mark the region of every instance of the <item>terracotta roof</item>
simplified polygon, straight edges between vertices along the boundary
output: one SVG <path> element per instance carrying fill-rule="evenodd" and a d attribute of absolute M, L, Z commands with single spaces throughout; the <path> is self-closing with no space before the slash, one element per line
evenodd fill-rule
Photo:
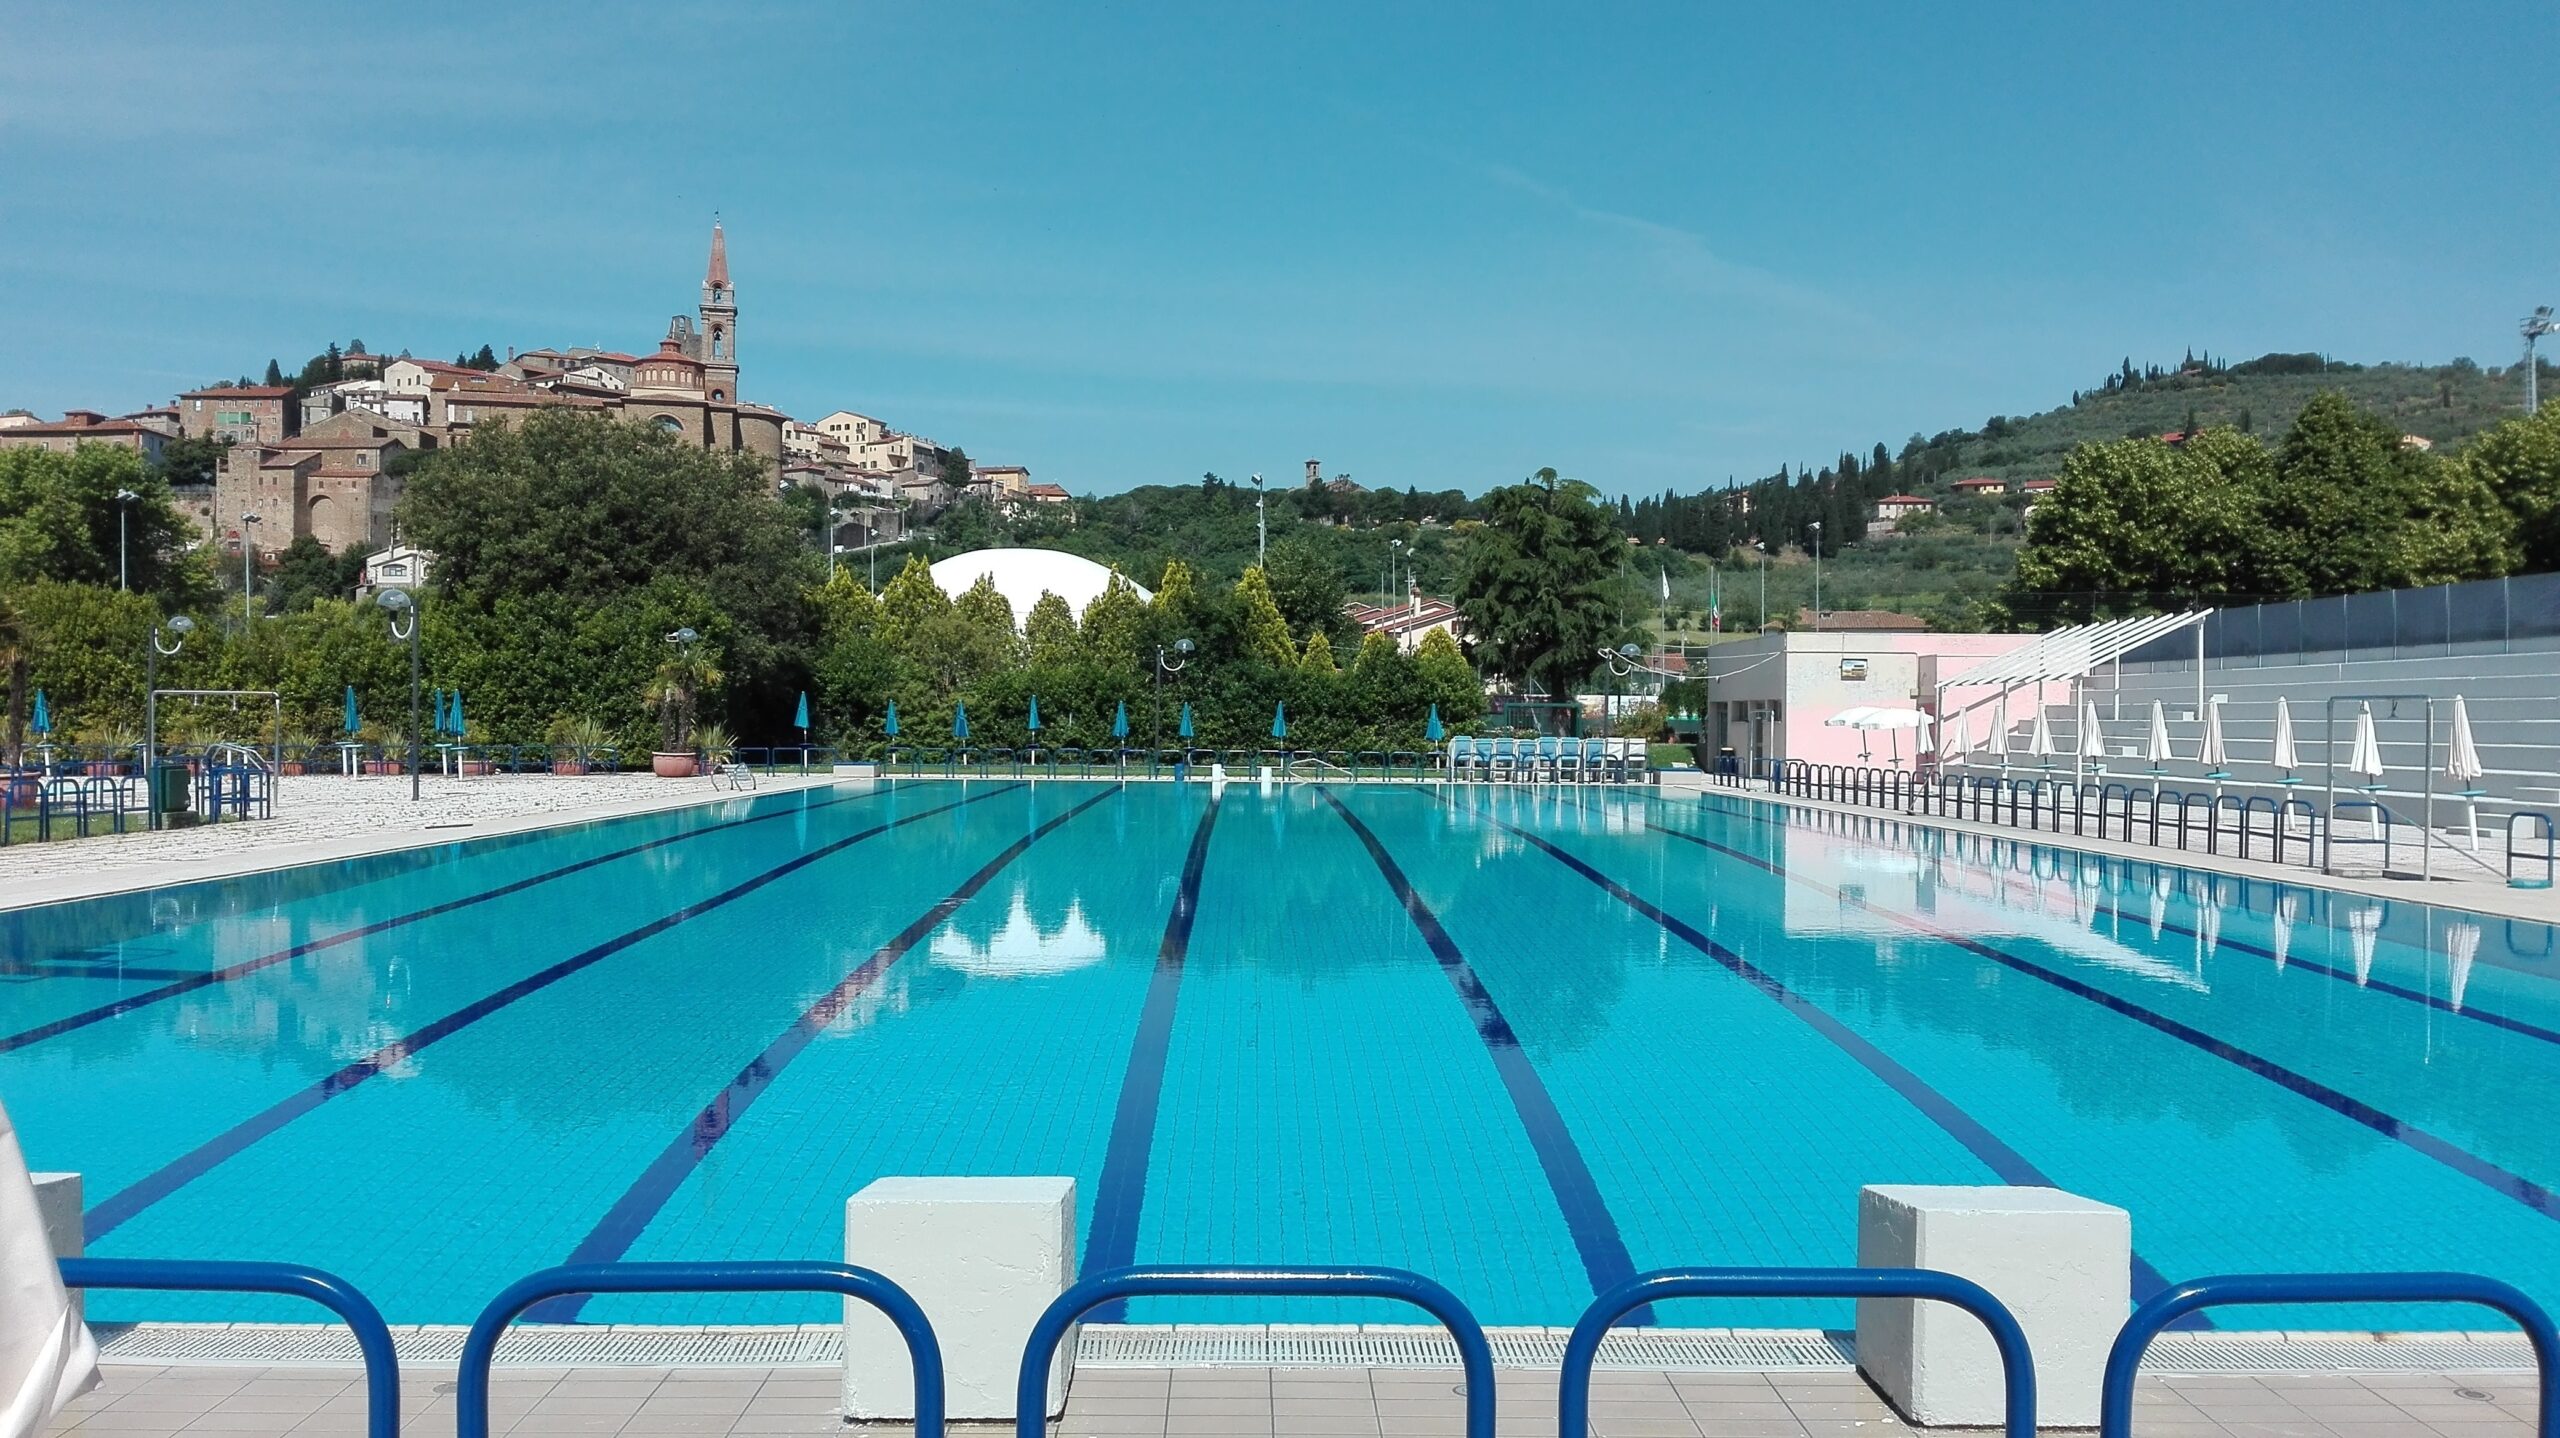
<path fill-rule="evenodd" d="M 13 426 L 0 430 L 0 436 L 42 436 L 158 433 L 130 420 L 120 419 L 102 419 L 92 422 L 55 422 Z"/>
<path fill-rule="evenodd" d="M 1910 504 L 1933 504 L 1933 501 L 1925 497 L 1907 494 L 1896 494 L 1885 497 L 1877 502 L 1881 505 Z"/>
<path fill-rule="evenodd" d="M 2023 487 L 2025 491 L 2033 493 L 2049 492 L 2057 487 L 2057 481 L 2052 479 L 2034 479 L 2026 482 Z"/>
<path fill-rule="evenodd" d="M 1972 489 L 1995 488 L 2004 489 L 2008 487 L 2006 480 L 1987 476 L 1977 476 L 1955 482 L 1954 487 L 1958 489 Z"/>
<path fill-rule="evenodd" d="M 1056 484 L 1043 483 L 1028 485 L 1024 491 L 1027 495 L 1044 498 L 1067 498 L 1071 497 L 1065 488 Z"/>
<path fill-rule="evenodd" d="M 293 392 L 290 386 L 220 386 L 184 392 L 178 398 L 231 398 L 276 399 L 290 396 Z"/>

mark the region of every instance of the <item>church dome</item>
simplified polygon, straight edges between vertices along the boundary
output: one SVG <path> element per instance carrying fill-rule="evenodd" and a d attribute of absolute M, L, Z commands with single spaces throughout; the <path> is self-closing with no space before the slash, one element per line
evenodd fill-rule
<path fill-rule="evenodd" d="M 1059 595 L 1080 617 L 1088 605 L 1105 591 L 1113 572 L 1105 566 L 1078 555 L 1053 550 L 1029 548 L 996 548 L 968 552 L 934 563 L 929 570 L 936 585 L 953 598 L 975 585 L 982 576 L 992 576 L 994 586 L 1009 602 L 1018 628 L 1027 618 L 1030 609 L 1044 591 Z M 1124 578 L 1142 601 L 1153 598 L 1151 591 Z"/>

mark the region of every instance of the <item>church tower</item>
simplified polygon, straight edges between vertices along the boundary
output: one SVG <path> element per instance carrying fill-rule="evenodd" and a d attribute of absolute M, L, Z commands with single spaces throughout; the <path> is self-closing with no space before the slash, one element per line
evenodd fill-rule
<path fill-rule="evenodd" d="M 737 309 L 734 291 L 731 285 L 723 231 L 715 219 L 699 311 L 698 358 L 703 362 L 706 397 L 716 403 L 734 403 L 738 400 L 736 342 Z"/>

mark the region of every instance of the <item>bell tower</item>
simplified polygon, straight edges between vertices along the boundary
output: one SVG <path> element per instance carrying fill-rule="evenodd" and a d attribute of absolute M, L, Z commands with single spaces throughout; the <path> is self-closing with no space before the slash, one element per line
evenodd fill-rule
<path fill-rule="evenodd" d="M 704 365 L 706 396 L 714 402 L 734 403 L 738 400 L 736 341 L 737 306 L 730 278 L 723 229 L 715 218 L 699 313 L 696 356 Z"/>

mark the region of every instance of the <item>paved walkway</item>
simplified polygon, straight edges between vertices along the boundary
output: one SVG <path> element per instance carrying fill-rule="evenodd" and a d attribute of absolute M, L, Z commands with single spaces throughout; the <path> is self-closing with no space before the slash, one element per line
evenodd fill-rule
<path fill-rule="evenodd" d="M 1378 1438 L 1460 1433 L 1463 1406 L 1456 1370 L 1086 1369 L 1078 1372 L 1057 1438 Z M 2537 1389 L 2530 1374 L 2171 1375 L 2146 1381 L 2136 1396 L 2140 1438 L 2518 1438 L 2532 1431 Z M 492 1432 L 519 1435 L 722 1435 L 726 1438 L 906 1431 L 904 1425 L 849 1428 L 838 1415 L 839 1373 L 829 1368 L 652 1370 L 600 1368 L 545 1372 L 502 1370 L 493 1391 Z M 1593 1431 L 1600 1438 L 1819 1438 L 1957 1431 L 1912 1429 L 1854 1372 L 1601 1372 L 1594 1387 Z M 360 1373 L 342 1368 L 110 1368 L 103 1388 L 77 1403 L 50 1432 L 92 1438 L 225 1434 L 360 1438 L 366 1401 Z M 1504 1438 L 1546 1438 L 1556 1432 L 1554 1374 L 1506 1370 L 1499 1375 L 1497 1429 Z M 404 1433 L 452 1434 L 455 1422 L 452 1370 L 403 1370 Z M 967 1431 L 992 1435 L 1006 1430 L 970 1424 Z"/>
<path fill-rule="evenodd" d="M 665 809 L 735 797 L 704 778 L 673 780 L 642 774 L 563 776 L 532 774 L 454 778 L 423 775 L 420 798 L 413 802 L 407 777 L 288 776 L 280 778 L 275 816 L 271 819 L 9 846 L 0 850 L 0 909 L 296 864 L 332 860 L 574 821 Z M 760 775 L 758 792 L 836 782 L 835 775 Z"/>

